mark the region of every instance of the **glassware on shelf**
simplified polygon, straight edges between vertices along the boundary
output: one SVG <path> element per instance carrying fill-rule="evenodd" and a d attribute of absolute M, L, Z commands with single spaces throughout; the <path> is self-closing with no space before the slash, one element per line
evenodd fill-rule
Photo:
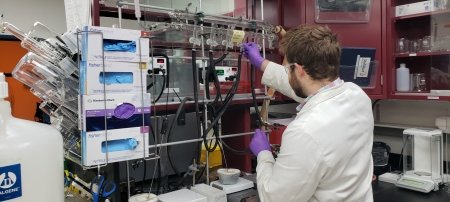
<path fill-rule="evenodd" d="M 422 42 L 422 40 L 420 39 L 415 39 L 417 40 L 412 40 L 410 41 L 409 52 L 414 53 L 416 53 L 420 51 L 420 45 Z"/>
<path fill-rule="evenodd" d="M 447 9 L 448 4 L 448 0 L 434 0 L 434 6 L 435 10 L 443 10 Z"/>
<path fill-rule="evenodd" d="M 399 53 L 408 53 L 409 51 L 409 40 L 405 38 L 399 38 L 397 41 L 396 48 L 396 52 Z"/>
<path fill-rule="evenodd" d="M 412 81 L 413 91 L 420 92 L 426 91 L 427 90 L 426 85 L 426 78 L 424 73 L 413 73 L 412 76 Z"/>
<path fill-rule="evenodd" d="M 425 52 L 426 51 L 431 51 L 431 37 L 429 36 L 425 36 L 421 41 L 420 50 Z"/>

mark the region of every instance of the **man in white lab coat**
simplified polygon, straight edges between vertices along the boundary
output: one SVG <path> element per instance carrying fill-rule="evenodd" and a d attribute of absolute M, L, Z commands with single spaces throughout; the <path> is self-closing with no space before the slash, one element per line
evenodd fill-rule
<path fill-rule="evenodd" d="M 280 51 L 285 55 L 284 66 L 268 61 L 261 57 L 257 45 L 253 43 L 244 44 L 245 53 L 254 67 L 264 72 L 262 82 L 267 85 L 301 103 L 297 108 L 298 113 L 294 121 L 288 125 L 282 137 L 281 149 L 276 161 L 273 157 L 265 134 L 257 130 L 250 144 L 250 148 L 257 157 L 258 164 L 256 169 L 258 190 L 261 201 L 265 202 L 312 201 L 350 201 L 360 202 L 373 201 L 371 185 L 373 170 L 373 165 L 371 153 L 372 148 L 374 124 L 370 99 L 361 88 L 352 83 L 342 81 L 338 76 L 340 53 L 340 47 L 335 36 L 328 27 L 314 26 L 310 25 L 294 28 L 287 32 L 280 43 Z"/>

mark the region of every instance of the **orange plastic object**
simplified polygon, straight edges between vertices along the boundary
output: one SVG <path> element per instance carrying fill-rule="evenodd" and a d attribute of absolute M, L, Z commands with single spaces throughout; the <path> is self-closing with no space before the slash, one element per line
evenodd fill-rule
<path fill-rule="evenodd" d="M 9 86 L 9 100 L 11 104 L 12 110 L 12 115 L 17 118 L 30 120 L 35 121 L 34 117 L 36 109 L 36 103 L 41 101 L 31 93 L 27 87 L 17 80 L 11 77 L 7 77 L 7 81 Z M 11 73 L 14 68 L 21 57 L 25 55 L 28 52 L 20 46 L 20 41 L 9 41 L 0 39 L 0 72 Z"/>

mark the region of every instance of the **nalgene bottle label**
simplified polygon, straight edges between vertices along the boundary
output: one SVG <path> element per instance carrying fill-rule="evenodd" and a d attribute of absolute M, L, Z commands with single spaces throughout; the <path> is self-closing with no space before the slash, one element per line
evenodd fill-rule
<path fill-rule="evenodd" d="M 21 171 L 21 167 L 20 164 L 13 164 L 15 165 L 1 166 L 0 167 L 0 201 L 4 201 L 12 199 L 21 197 L 22 195 Z"/>

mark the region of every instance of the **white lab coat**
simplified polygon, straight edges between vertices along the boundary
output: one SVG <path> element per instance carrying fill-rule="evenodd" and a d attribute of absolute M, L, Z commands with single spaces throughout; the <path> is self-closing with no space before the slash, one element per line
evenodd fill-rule
<path fill-rule="evenodd" d="M 373 202 L 371 183 L 373 171 L 373 165 L 371 153 L 372 148 L 374 123 L 371 106 L 371 101 L 361 88 L 352 83 L 344 83 L 331 89 L 318 93 L 305 104 L 294 120 L 287 127 L 283 134 L 280 152 L 276 161 L 269 151 L 260 152 L 257 158 L 258 164 L 256 169 L 258 190 L 261 201 L 270 202 L 337 201 Z M 283 66 L 271 62 L 266 68 L 262 79 L 263 83 L 296 100 L 302 100 L 294 94 L 288 82 L 287 75 Z"/>

